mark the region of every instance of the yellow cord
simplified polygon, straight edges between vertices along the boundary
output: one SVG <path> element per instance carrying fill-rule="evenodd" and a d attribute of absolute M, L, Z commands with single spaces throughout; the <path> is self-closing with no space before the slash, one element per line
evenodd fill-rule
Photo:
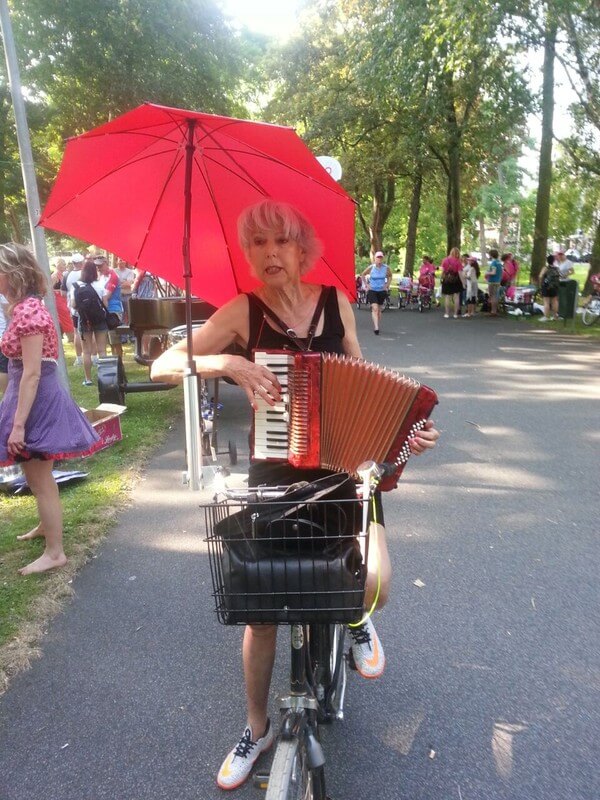
<path fill-rule="evenodd" d="M 370 608 L 359 622 L 355 623 L 349 623 L 349 627 L 359 627 L 365 624 L 366 622 L 376 609 L 381 587 L 381 577 L 380 560 L 378 554 L 377 563 L 377 588 L 374 600 Z M 377 518 L 375 496 L 373 495 L 371 499 L 372 507 L 372 522 L 377 524 Z"/>

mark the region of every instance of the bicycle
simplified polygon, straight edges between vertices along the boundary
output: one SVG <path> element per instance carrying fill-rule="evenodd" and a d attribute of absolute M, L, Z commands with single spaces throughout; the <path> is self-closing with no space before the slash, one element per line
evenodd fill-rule
<path fill-rule="evenodd" d="M 596 323 L 600 318 L 600 295 L 592 295 L 587 303 L 584 307 L 582 313 L 582 321 L 585 326 L 590 326 Z"/>
<path fill-rule="evenodd" d="M 325 757 L 319 738 L 319 726 L 343 719 L 348 668 L 353 668 L 351 653 L 345 653 L 345 625 L 362 622 L 368 543 L 368 503 L 385 470 L 373 462 L 367 462 L 359 467 L 361 482 L 358 497 L 343 499 L 322 498 L 312 492 L 311 486 L 277 487 L 241 491 L 225 490 L 226 499 L 204 505 L 210 565 L 217 615 L 224 624 L 266 623 L 290 624 L 291 676 L 289 694 L 280 699 L 281 723 L 270 773 L 255 773 L 254 784 L 266 790 L 266 800 L 329 800 L 325 783 Z M 354 531 L 358 522 L 361 557 Z M 334 485 L 336 478 L 351 480 L 346 476 L 330 476 Z"/>

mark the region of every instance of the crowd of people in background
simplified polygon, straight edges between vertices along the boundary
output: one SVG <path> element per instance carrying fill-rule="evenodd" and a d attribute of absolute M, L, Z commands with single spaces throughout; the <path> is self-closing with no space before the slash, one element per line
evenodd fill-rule
<path fill-rule="evenodd" d="M 490 249 L 486 271 L 482 273 L 479 259 L 454 247 L 438 268 L 429 255 L 423 256 L 416 279 L 406 275 L 398 279 L 398 291 L 401 296 L 408 284 L 420 291 L 435 291 L 437 305 L 443 304 L 444 319 L 467 319 L 481 313 L 497 316 L 500 300 L 510 303 L 515 302 L 519 271 L 519 264 L 511 252 L 500 254 L 495 248 Z M 539 290 L 543 304 L 543 313 L 538 319 L 543 322 L 558 319 L 558 296 L 561 282 L 571 279 L 574 273 L 574 265 L 560 248 L 554 253 L 547 256 L 547 262 L 540 274 L 536 285 L 528 287 L 532 295 Z M 382 309 L 388 300 L 393 281 L 391 268 L 384 261 L 384 254 L 379 250 L 375 255 L 375 261 L 357 276 L 357 288 L 364 289 L 372 312 L 374 331 L 378 335 Z M 600 287 L 600 275 L 591 277 L 594 294 Z M 439 283 L 435 282 L 439 273 Z"/>
<path fill-rule="evenodd" d="M 123 356 L 122 344 L 129 337 L 118 329 L 129 325 L 129 301 L 131 297 L 151 298 L 155 296 L 155 284 L 153 276 L 143 269 L 133 268 L 122 259 L 118 260 L 114 270 L 110 265 L 107 257 L 101 253 L 91 253 L 86 256 L 76 252 L 67 260 L 58 257 L 51 274 L 51 282 L 55 295 L 61 333 L 74 343 L 76 356 L 74 365 L 83 367 L 84 373 L 83 385 L 92 386 L 92 367 L 97 364 L 99 357 L 105 357 L 108 344 L 113 355 Z M 91 287 L 97 296 L 99 303 L 94 303 L 93 298 L 85 287 Z M 82 309 L 85 301 L 86 310 Z"/>

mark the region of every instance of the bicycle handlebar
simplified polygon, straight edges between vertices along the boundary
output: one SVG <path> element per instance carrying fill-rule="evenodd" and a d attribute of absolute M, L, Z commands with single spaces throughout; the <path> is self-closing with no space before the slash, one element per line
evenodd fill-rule
<path fill-rule="evenodd" d="M 227 499 L 237 501 L 252 503 L 267 500 L 285 499 L 286 495 L 295 490 L 309 485 L 309 481 L 301 481 L 288 486 L 263 486 L 241 489 L 224 488 L 223 493 Z M 380 463 L 370 460 L 360 464 L 357 470 L 360 480 L 360 489 L 359 494 L 362 500 L 367 500 L 377 488 L 383 478 L 395 472 L 394 464 Z"/>

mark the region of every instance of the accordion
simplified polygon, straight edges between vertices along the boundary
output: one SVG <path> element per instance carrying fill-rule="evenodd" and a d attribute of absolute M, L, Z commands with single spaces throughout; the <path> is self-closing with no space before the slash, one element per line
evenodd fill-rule
<path fill-rule="evenodd" d="M 422 429 L 438 400 L 434 390 L 392 370 L 349 356 L 316 352 L 258 351 L 254 352 L 254 362 L 263 365 L 276 375 L 282 387 L 282 400 L 272 407 L 258 397 L 253 423 L 252 455 L 255 460 L 288 461 L 292 466 L 300 468 L 318 468 L 347 473 L 357 477 L 357 467 L 366 460 L 389 464 L 392 468 L 382 481 L 379 488 L 385 491 L 394 488 L 411 453 L 408 439 Z"/>

